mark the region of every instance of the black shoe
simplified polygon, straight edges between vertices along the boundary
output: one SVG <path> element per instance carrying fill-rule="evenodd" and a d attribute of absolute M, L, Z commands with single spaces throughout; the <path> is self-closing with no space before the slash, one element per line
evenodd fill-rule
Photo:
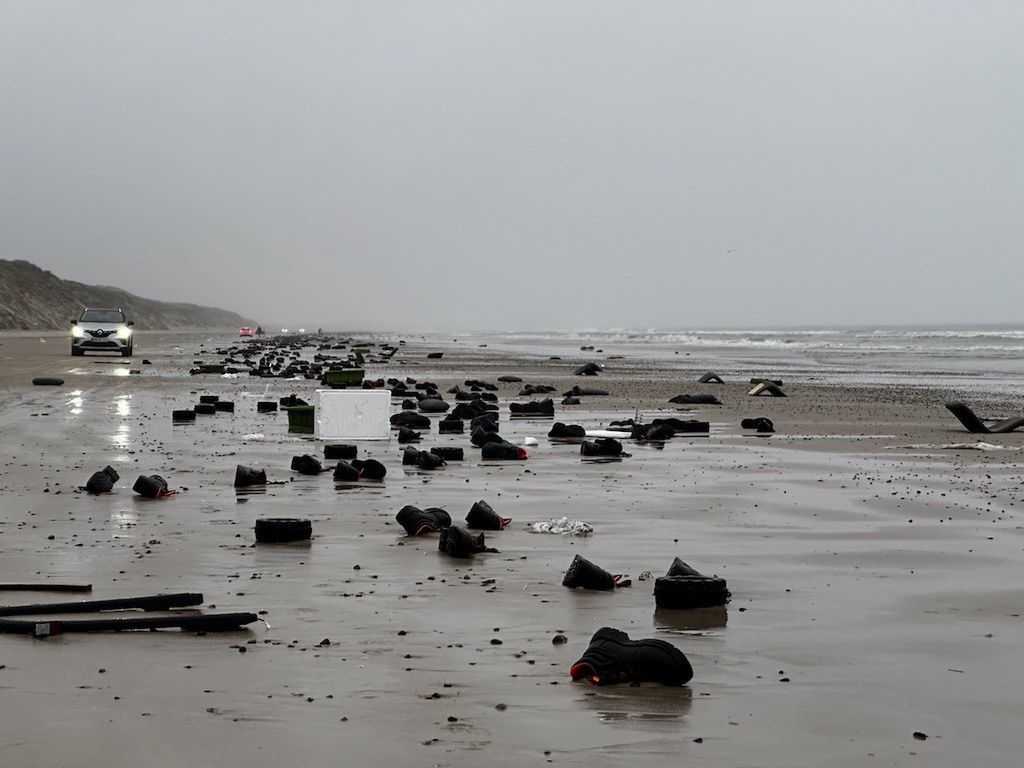
<path fill-rule="evenodd" d="M 234 488 L 243 488 L 258 485 L 266 485 L 267 480 L 265 470 L 259 469 L 259 470 L 241 465 L 237 465 L 234 483 Z"/>
<path fill-rule="evenodd" d="M 96 494 L 107 493 L 113 490 L 113 486 L 119 478 L 118 474 L 112 467 L 108 466 L 102 470 L 95 472 L 89 479 L 84 487 L 87 492 L 91 494 Z"/>
<path fill-rule="evenodd" d="M 705 576 L 697 571 L 677 557 L 673 562 L 666 576 L 657 578 L 653 588 L 657 608 L 681 610 L 724 605 L 730 597 L 725 579 Z"/>
<path fill-rule="evenodd" d="M 496 432 L 487 431 L 484 427 L 478 426 L 472 431 L 471 438 L 471 443 L 475 446 L 481 448 L 489 443 L 502 442 L 503 438 Z"/>
<path fill-rule="evenodd" d="M 577 554 L 574 558 L 563 579 L 562 585 L 571 588 L 578 588 L 607 591 L 614 590 L 622 576 L 614 576 L 590 561 Z"/>
<path fill-rule="evenodd" d="M 328 460 L 337 460 L 341 459 L 350 460 L 357 458 L 357 446 L 353 445 L 340 444 L 324 445 L 324 457 Z"/>
<path fill-rule="evenodd" d="M 462 528 L 454 526 L 442 529 L 439 541 L 439 551 L 456 558 L 468 558 L 479 552 L 496 552 L 496 550 L 486 547 L 483 532 L 475 536 Z"/>
<path fill-rule="evenodd" d="M 760 417 L 756 418 L 749 418 L 741 420 L 741 429 L 753 430 L 759 433 L 774 433 L 774 426 L 772 421 L 765 417 Z"/>
<path fill-rule="evenodd" d="M 581 445 L 581 455 L 587 457 L 618 457 L 623 455 L 623 447 L 621 443 L 613 438 L 599 438 L 593 441 L 584 441 Z"/>
<path fill-rule="evenodd" d="M 439 468 L 445 466 L 446 462 L 441 456 L 427 451 L 419 451 L 416 461 L 416 466 L 422 470 L 434 470 Z"/>
<path fill-rule="evenodd" d="M 304 455 L 300 456 L 294 456 L 291 461 L 291 470 L 303 475 L 318 475 L 323 472 L 322 466 L 318 460 L 309 455 Z"/>
<path fill-rule="evenodd" d="M 448 527 L 452 524 L 450 516 L 445 510 L 438 508 L 430 508 L 423 510 L 408 504 L 397 513 L 396 520 L 406 531 L 409 536 L 421 536 L 436 532 Z"/>
<path fill-rule="evenodd" d="M 485 460 L 523 460 L 527 459 L 527 452 L 522 448 L 513 445 L 504 441 L 499 438 L 499 441 L 489 442 L 483 445 L 481 456 Z"/>
<path fill-rule="evenodd" d="M 499 432 L 499 421 L 496 413 L 488 413 L 473 417 L 470 421 L 470 429 L 471 433 L 478 428 L 482 428 L 484 432 Z"/>
<path fill-rule="evenodd" d="M 335 481 L 350 482 L 358 481 L 359 477 L 359 470 L 347 461 L 343 460 L 339 460 L 333 472 L 333 477 Z"/>
<path fill-rule="evenodd" d="M 411 411 L 403 411 L 390 417 L 390 422 L 393 427 L 406 427 L 412 429 L 430 429 L 430 420 L 427 416 Z"/>
<path fill-rule="evenodd" d="M 364 460 L 352 460 L 351 465 L 356 468 L 359 474 L 359 479 L 364 480 L 383 480 L 386 475 L 386 468 L 379 461 L 372 459 Z"/>
<path fill-rule="evenodd" d="M 541 401 L 533 401 L 525 403 L 510 403 L 509 407 L 511 416 L 533 416 L 554 417 L 554 405 L 551 398 L 547 398 Z"/>
<path fill-rule="evenodd" d="M 670 427 L 676 433 L 710 433 L 710 423 L 705 421 L 693 420 L 684 420 L 674 417 L 667 418 L 657 418 L 652 420 L 652 426 L 658 426 L 662 425 Z"/>
<path fill-rule="evenodd" d="M 402 450 L 402 462 L 403 466 L 412 466 L 416 465 L 420 451 L 412 446 L 408 446 Z"/>
<path fill-rule="evenodd" d="M 486 501 L 482 500 L 474 503 L 466 517 L 466 523 L 469 528 L 484 530 L 502 530 L 511 522 L 511 518 L 502 518 L 496 513 Z"/>
<path fill-rule="evenodd" d="M 439 434 L 464 434 L 464 424 L 463 420 L 456 418 L 445 418 L 438 423 L 438 430 Z"/>
<path fill-rule="evenodd" d="M 403 426 L 398 429 L 398 437 L 397 439 L 399 444 L 403 444 L 415 442 L 419 442 L 421 438 L 420 433 Z"/>
<path fill-rule="evenodd" d="M 673 645 L 657 639 L 630 640 L 626 633 L 610 627 L 600 628 L 593 636 L 590 645 L 580 659 L 570 669 L 573 680 L 586 679 L 597 685 L 606 685 L 625 682 L 657 682 L 665 685 L 682 686 L 693 678 L 693 670 L 685 655 Z"/>
<path fill-rule="evenodd" d="M 633 438 L 640 441 L 651 441 L 662 442 L 673 438 L 675 433 L 674 429 L 666 424 L 638 424 L 633 426 L 632 435 Z"/>
<path fill-rule="evenodd" d="M 146 498 L 155 499 L 159 499 L 172 494 L 165 479 L 158 475 L 149 475 L 151 476 L 140 475 L 133 486 L 133 491 Z"/>
<path fill-rule="evenodd" d="M 548 438 L 581 438 L 585 437 L 585 429 L 579 425 L 567 425 L 561 422 L 555 422 L 548 434 Z"/>
<path fill-rule="evenodd" d="M 447 461 L 462 461 L 464 458 L 464 450 L 460 447 L 446 447 L 432 447 L 429 452 L 436 455 Z"/>

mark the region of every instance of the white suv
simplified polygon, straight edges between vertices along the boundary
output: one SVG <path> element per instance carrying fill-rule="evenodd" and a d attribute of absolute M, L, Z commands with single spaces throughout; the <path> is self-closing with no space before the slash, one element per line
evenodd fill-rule
<path fill-rule="evenodd" d="M 86 308 L 78 320 L 72 320 L 72 335 L 71 352 L 72 356 L 82 356 L 87 350 L 120 352 L 123 357 L 130 357 L 133 352 L 133 322 L 127 320 L 124 311 L 118 308 Z"/>

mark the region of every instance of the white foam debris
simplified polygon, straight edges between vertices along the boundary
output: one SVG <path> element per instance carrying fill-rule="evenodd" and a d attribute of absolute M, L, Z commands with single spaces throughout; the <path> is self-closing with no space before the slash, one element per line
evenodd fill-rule
<path fill-rule="evenodd" d="M 979 441 L 975 443 L 957 443 L 943 444 L 941 447 L 948 450 L 971 450 L 988 451 L 1011 450 L 1020 450 L 1016 447 L 999 445 L 988 443 L 983 441 Z"/>
<path fill-rule="evenodd" d="M 534 446 L 538 445 L 538 439 L 531 437 L 524 437 L 522 442 L 524 446 Z"/>
<path fill-rule="evenodd" d="M 265 439 L 266 435 L 262 433 L 250 433 L 242 436 L 242 441 L 261 441 Z"/>
<path fill-rule="evenodd" d="M 565 517 L 551 519 L 547 521 L 540 521 L 528 523 L 528 530 L 532 533 L 541 533 L 567 535 L 582 536 L 589 536 L 593 531 L 593 527 L 589 524 L 583 521 L 577 520 L 571 520 Z"/>

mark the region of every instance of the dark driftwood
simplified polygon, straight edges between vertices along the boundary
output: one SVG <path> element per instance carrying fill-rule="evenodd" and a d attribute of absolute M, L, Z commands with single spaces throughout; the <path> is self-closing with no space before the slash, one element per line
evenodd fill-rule
<path fill-rule="evenodd" d="M 257 614 L 249 613 L 214 614 L 160 617 L 129 617 L 58 621 L 52 620 L 40 621 L 0 618 L 0 634 L 27 634 L 42 637 L 70 632 L 134 631 L 142 630 L 175 629 L 199 632 L 220 632 L 233 631 L 258 620 Z"/>
<path fill-rule="evenodd" d="M 29 591 L 52 592 L 74 592 L 79 593 L 92 591 L 92 585 L 88 584 L 30 583 L 0 583 L 0 591 Z"/>
<path fill-rule="evenodd" d="M 178 593 L 172 594 L 114 599 L 81 601 L 61 603 L 46 603 L 0 607 L 0 616 L 38 615 L 45 614 L 87 613 L 116 610 L 136 609 L 150 611 L 161 611 L 194 606 L 202 603 L 204 597 L 198 593 Z"/>
<path fill-rule="evenodd" d="M 986 425 L 966 404 L 960 402 L 946 403 L 947 409 L 958 419 L 969 432 L 979 434 L 1006 433 L 1024 427 L 1024 416 L 1008 418 L 1002 421 Z"/>

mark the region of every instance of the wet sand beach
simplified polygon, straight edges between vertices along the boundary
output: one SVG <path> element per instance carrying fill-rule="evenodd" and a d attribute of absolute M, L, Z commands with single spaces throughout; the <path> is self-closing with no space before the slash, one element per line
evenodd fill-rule
<path fill-rule="evenodd" d="M 508 408 L 521 384 L 500 384 L 501 434 L 514 442 L 537 437 L 527 462 L 484 462 L 463 436 L 426 434 L 421 446 L 463 445 L 467 459 L 433 472 L 408 471 L 396 442 L 360 443 L 360 453 L 388 466 L 384 483 L 348 485 L 289 472 L 293 454 L 322 455 L 322 443 L 288 433 L 285 414 L 256 414 L 256 400 L 314 393 L 316 382 L 187 375 L 200 350 L 237 343 L 230 335 L 139 333 L 135 358 L 69 357 L 64 335 L 0 335 L 0 489 L 0 581 L 91 582 L 93 598 L 202 591 L 205 609 L 266 612 L 250 631 L 220 635 L 161 632 L 0 638 L 0 762 L 3 766 L 396 765 L 991 766 L 1019 766 L 1024 698 L 1021 500 L 1023 434 L 983 436 L 999 450 L 955 450 L 942 445 L 975 442 L 942 406 L 965 391 L 785 381 L 786 399 L 746 397 L 749 375 L 701 386 L 702 360 L 612 360 L 589 351 L 554 361 L 452 342 L 441 361 L 425 358 L 435 347 L 410 340 L 387 366 L 369 366 L 367 377 L 411 376 L 440 386 L 516 373 L 529 383 L 605 387 L 611 394 L 556 408 L 556 420 L 596 428 L 636 414 L 709 420 L 710 436 L 678 436 L 662 448 L 627 443 L 631 457 L 615 463 L 582 463 L 577 445 L 549 441 L 550 420 L 509 421 Z M 696 674 L 682 689 L 654 685 L 597 687 L 569 679 L 569 668 L 602 625 L 671 641 L 687 655 Z M 462 563 L 438 554 L 436 537 L 407 539 L 393 517 L 404 504 L 444 507 L 458 523 L 478 498 L 514 522 L 486 540 L 500 551 Z M 676 555 L 703 572 L 727 578 L 733 599 L 723 610 L 656 612 L 648 572 L 661 576 Z M 634 582 L 609 594 L 569 591 L 560 578 L 576 552 Z M 306 545 L 253 546 L 253 520 L 270 516 L 311 518 L 314 538 Z M 172 426 L 170 410 L 191 407 L 203 392 L 234 400 L 237 410 Z M 587 538 L 531 534 L 526 523 L 568 515 L 594 525 Z M 145 501 L 129 491 L 136 475 L 154 471 L 182 492 L 163 501 Z M 263 467 L 275 484 L 260 492 L 236 493 L 231 482 L 238 463 Z M 92 497 L 75 489 L 108 463 L 122 476 L 113 494 Z M 989 395 L 970 399 L 987 415 L 1011 415 L 1021 402 Z M 717 394 L 724 405 L 678 409 L 667 398 L 695 392 Z M 771 417 L 778 433 L 767 438 L 743 433 L 741 417 Z M 593 358 L 608 366 L 597 378 L 571 376 L 575 366 Z M 62 388 L 32 387 L 31 378 L 48 375 L 67 379 Z M 57 596 L 8 593 L 8 603 L 63 599 Z"/>

